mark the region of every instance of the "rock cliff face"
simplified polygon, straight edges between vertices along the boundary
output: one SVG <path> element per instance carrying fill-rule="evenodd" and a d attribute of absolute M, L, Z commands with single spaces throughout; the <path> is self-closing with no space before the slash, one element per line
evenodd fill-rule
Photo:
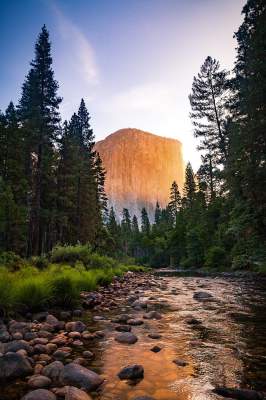
<path fill-rule="evenodd" d="M 169 193 L 172 182 L 176 180 L 180 188 L 183 188 L 184 176 L 184 166 L 182 154 L 182 144 L 177 140 L 158 136 L 150 133 L 135 129 L 120 129 L 103 140 L 96 143 L 96 149 L 99 153 L 103 161 L 104 166 L 107 172 L 105 189 L 110 203 L 114 208 L 119 217 L 124 206 L 130 210 L 131 215 L 135 214 L 139 217 L 141 208 L 145 206 L 151 218 L 153 219 L 156 200 L 163 208 L 169 201 Z"/>

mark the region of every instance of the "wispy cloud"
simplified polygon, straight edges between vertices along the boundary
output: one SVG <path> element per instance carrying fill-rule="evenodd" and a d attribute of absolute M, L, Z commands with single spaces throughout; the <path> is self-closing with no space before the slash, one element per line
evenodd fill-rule
<path fill-rule="evenodd" d="M 64 14 L 60 8 L 52 0 L 51 4 L 53 11 L 57 18 L 59 31 L 62 39 L 68 43 L 68 49 L 71 55 L 67 60 L 71 60 L 71 65 L 79 74 L 79 78 L 83 79 L 84 83 L 91 85 L 99 84 L 99 72 L 96 63 L 94 51 L 92 46 L 88 39 L 80 29 L 68 18 Z"/>

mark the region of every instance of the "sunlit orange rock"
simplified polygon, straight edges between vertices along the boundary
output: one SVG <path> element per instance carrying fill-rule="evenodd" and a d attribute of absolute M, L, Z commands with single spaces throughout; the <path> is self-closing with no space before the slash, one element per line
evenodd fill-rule
<path fill-rule="evenodd" d="M 124 207 L 130 210 L 131 215 L 135 214 L 139 217 L 141 208 L 145 206 L 150 216 L 153 218 L 156 201 L 163 207 L 169 202 L 169 193 L 172 182 L 176 180 L 180 188 L 183 188 L 184 176 L 184 166 L 182 154 L 182 144 L 177 140 L 159 136 L 136 129 L 127 128 L 119 130 L 108 136 L 103 140 L 96 143 L 96 149 L 99 153 L 103 161 L 104 166 L 107 172 L 105 189 L 110 203 L 114 208 L 118 216 Z"/>

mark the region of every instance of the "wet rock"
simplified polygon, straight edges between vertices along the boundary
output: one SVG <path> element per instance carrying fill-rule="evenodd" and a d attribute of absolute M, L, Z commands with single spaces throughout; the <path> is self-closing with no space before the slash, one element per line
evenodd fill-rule
<path fill-rule="evenodd" d="M 132 380 L 143 379 L 144 375 L 144 371 L 143 366 L 135 364 L 137 365 L 128 366 L 124 368 L 118 373 L 118 377 L 122 380 Z"/>
<path fill-rule="evenodd" d="M 266 398 L 266 393 L 263 393 L 252 390 L 246 389 L 242 389 L 228 388 L 220 387 L 214 389 L 213 392 L 221 396 L 228 398 L 240 400 L 262 400 Z"/>
<path fill-rule="evenodd" d="M 186 323 L 190 325 L 200 325 L 202 322 L 200 320 L 196 320 L 198 319 L 191 317 L 193 318 L 190 318 L 186 319 Z"/>
<path fill-rule="evenodd" d="M 60 316 L 61 320 L 65 321 L 71 318 L 71 312 L 67 311 L 61 311 Z"/>
<path fill-rule="evenodd" d="M 25 395 L 21 400 L 56 400 L 56 397 L 52 392 L 45 389 L 37 389 Z"/>
<path fill-rule="evenodd" d="M 73 331 L 75 332 L 70 332 L 68 335 L 69 337 L 75 339 L 79 339 L 81 337 L 81 333 L 79 332 Z"/>
<path fill-rule="evenodd" d="M 94 316 L 93 319 L 95 322 L 100 321 L 106 320 L 107 319 L 103 316 Z"/>
<path fill-rule="evenodd" d="M 52 326 L 53 329 L 56 330 L 62 329 L 64 327 L 64 323 L 60 322 L 56 317 L 51 314 L 48 314 L 46 318 L 46 323 L 51 326 Z"/>
<path fill-rule="evenodd" d="M 150 350 L 155 353 L 157 353 L 161 351 L 161 347 L 157 346 L 153 346 Z"/>
<path fill-rule="evenodd" d="M 65 400 L 92 400 L 92 398 L 84 391 L 72 386 L 65 386 Z"/>
<path fill-rule="evenodd" d="M 130 325 L 133 326 L 138 326 L 143 324 L 143 320 L 141 319 L 130 319 L 126 322 Z"/>
<path fill-rule="evenodd" d="M 146 319 L 156 319 L 158 320 L 162 318 L 162 316 L 159 312 L 155 311 L 151 311 L 143 315 L 143 318 Z"/>
<path fill-rule="evenodd" d="M 136 308 L 137 307 L 139 309 L 143 309 L 147 308 L 147 301 L 136 300 L 136 302 L 135 300 L 132 304 L 132 307 Z"/>
<path fill-rule="evenodd" d="M 80 388 L 84 388 L 85 390 L 92 391 L 98 388 L 103 382 L 103 378 L 94 372 L 80 365 L 74 363 L 70 363 L 65 366 L 61 374 L 60 381 L 65 385 L 72 385 Z"/>
<path fill-rule="evenodd" d="M 184 367 L 188 365 L 188 362 L 185 361 L 181 359 L 176 359 L 172 361 L 174 362 L 174 363 L 179 366 Z"/>
<path fill-rule="evenodd" d="M 62 362 L 58 361 L 55 361 L 51 363 L 43 368 L 42 373 L 45 376 L 49 378 L 55 383 L 59 382 L 60 378 L 60 376 L 64 368 L 64 366 Z"/>
<path fill-rule="evenodd" d="M 118 323 L 127 323 L 128 320 L 131 319 L 132 316 L 128 314 L 122 314 L 120 315 L 113 320 L 113 322 Z"/>
<path fill-rule="evenodd" d="M 26 341 L 22 340 L 15 340 L 10 342 L 9 342 L 2 345 L 2 347 L 0 343 L 0 351 L 4 353 L 11 352 L 18 352 L 16 351 L 23 349 L 24 351 L 25 349 L 28 354 L 32 354 L 33 352 L 33 348 Z"/>
<path fill-rule="evenodd" d="M 102 331 L 96 331 L 94 334 L 96 338 L 104 338 L 105 337 L 105 333 Z"/>
<path fill-rule="evenodd" d="M 56 350 L 53 354 L 53 356 L 56 360 L 63 361 L 68 357 L 70 356 L 71 352 L 66 351 L 61 349 Z"/>
<path fill-rule="evenodd" d="M 94 357 L 94 354 L 90 351 L 86 350 L 88 351 L 83 351 L 82 356 L 83 354 L 83 357 L 90 359 Z"/>
<path fill-rule="evenodd" d="M 154 339 L 159 339 L 163 336 L 161 334 L 155 333 L 149 333 L 148 336 L 149 338 Z"/>
<path fill-rule="evenodd" d="M 208 300 L 212 298 L 213 297 L 210 293 L 201 291 L 197 292 L 195 292 L 193 296 L 193 298 L 199 301 L 206 300 Z"/>
<path fill-rule="evenodd" d="M 122 332 L 130 332 L 132 328 L 130 327 L 132 326 L 124 325 L 120 325 L 115 328 L 117 330 L 115 331 Z"/>
<path fill-rule="evenodd" d="M 3 382 L 26 376 L 32 372 L 32 367 L 28 359 L 27 359 L 21 355 L 16 353 L 9 353 L 0 357 L 0 382 Z"/>
<path fill-rule="evenodd" d="M 52 382 L 51 379 L 43 375 L 34 375 L 29 379 L 28 384 L 33 388 L 46 388 L 50 386 Z"/>
<path fill-rule="evenodd" d="M 65 327 L 68 332 L 72 332 L 76 331 L 81 333 L 86 330 L 86 326 L 83 322 L 79 321 L 74 321 L 66 323 Z"/>
<path fill-rule="evenodd" d="M 136 343 L 138 339 L 135 335 L 130 332 L 123 332 L 119 334 L 115 337 L 115 340 L 120 343 L 131 344 L 132 344 Z"/>

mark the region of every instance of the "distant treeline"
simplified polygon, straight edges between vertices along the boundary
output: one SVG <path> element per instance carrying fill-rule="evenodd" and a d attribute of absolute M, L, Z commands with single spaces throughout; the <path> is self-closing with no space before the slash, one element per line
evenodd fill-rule
<path fill-rule="evenodd" d="M 94 150 L 94 135 L 89 123 L 89 114 L 82 99 L 77 113 L 69 121 L 61 124 L 58 109 L 61 99 L 57 94 L 58 86 L 53 75 L 49 36 L 44 25 L 35 46 L 35 56 L 23 86 L 19 104 L 15 107 L 11 101 L 5 113 L 0 115 L 0 251 L 15 251 L 24 256 L 46 253 L 56 244 L 88 243 L 99 252 L 119 256 L 133 256 L 139 261 L 153 266 L 172 265 L 187 267 L 248 268 L 265 268 L 265 231 L 266 137 L 266 6 L 264 0 L 249 0 L 243 9 L 244 20 L 235 35 L 237 42 L 237 51 L 234 71 L 224 71 L 217 60 L 207 57 L 193 82 L 190 97 L 191 111 L 190 115 L 202 160 L 199 170 L 194 173 L 189 163 L 186 169 L 185 183 L 181 197 L 177 183 L 172 184 L 168 206 L 163 210 L 157 203 L 153 225 L 149 220 L 146 210 L 142 209 L 140 227 L 136 216 L 131 217 L 128 210 L 124 208 L 122 220 L 119 224 L 113 210 L 107 211 L 107 200 L 104 190 L 105 172 L 99 156 Z"/>

